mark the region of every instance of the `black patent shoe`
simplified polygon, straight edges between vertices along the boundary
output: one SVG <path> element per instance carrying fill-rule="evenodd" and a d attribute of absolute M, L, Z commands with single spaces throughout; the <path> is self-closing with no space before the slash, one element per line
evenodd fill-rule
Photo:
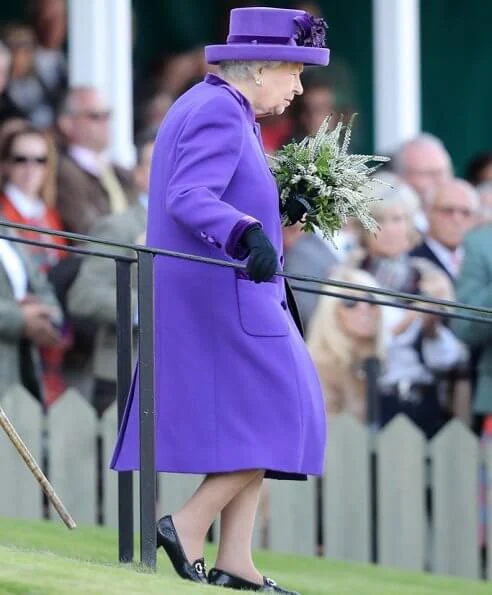
<path fill-rule="evenodd" d="M 248 591 L 265 592 L 278 593 L 286 595 L 300 595 L 298 592 L 285 590 L 277 585 L 275 581 L 267 577 L 263 577 L 263 584 L 254 583 L 228 573 L 216 568 L 212 568 L 208 574 L 208 582 L 210 585 L 221 586 L 228 588 L 239 590 Z"/>
<path fill-rule="evenodd" d="M 188 562 L 175 528 L 171 516 L 168 515 L 161 518 L 157 523 L 157 548 L 161 546 L 166 552 L 175 570 L 180 577 L 198 583 L 207 583 L 206 567 L 203 558 L 198 559 L 192 563 Z"/>

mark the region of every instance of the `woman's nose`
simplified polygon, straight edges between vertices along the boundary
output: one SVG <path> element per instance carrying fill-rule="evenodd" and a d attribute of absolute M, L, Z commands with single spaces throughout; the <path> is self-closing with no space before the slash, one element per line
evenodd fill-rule
<path fill-rule="evenodd" d="M 301 95 L 303 92 L 303 87 L 301 82 L 300 77 L 296 77 L 296 81 L 294 89 L 294 94 L 299 95 Z"/>

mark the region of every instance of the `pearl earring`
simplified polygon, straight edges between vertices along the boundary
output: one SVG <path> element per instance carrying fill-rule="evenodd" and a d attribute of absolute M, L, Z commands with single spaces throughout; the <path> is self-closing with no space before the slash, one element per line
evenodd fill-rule
<path fill-rule="evenodd" d="M 255 80 L 255 81 L 258 86 L 261 86 L 262 85 L 262 81 L 258 79 Z"/>

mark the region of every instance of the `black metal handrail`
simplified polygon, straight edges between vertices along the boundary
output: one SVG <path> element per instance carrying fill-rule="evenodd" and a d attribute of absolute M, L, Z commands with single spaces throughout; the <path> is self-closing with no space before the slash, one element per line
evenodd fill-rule
<path fill-rule="evenodd" d="M 449 300 L 440 299 L 384 289 L 383 288 L 363 285 L 340 281 L 282 272 L 277 272 L 276 276 L 290 280 L 330 286 L 338 288 L 385 296 L 405 302 L 432 304 L 446 310 L 421 310 L 413 305 L 409 306 L 401 302 L 387 302 L 368 299 L 364 296 L 356 296 L 352 294 L 333 294 L 326 292 L 325 295 L 344 298 L 400 308 L 413 310 L 476 321 L 491 323 L 490 318 L 470 318 L 461 315 L 455 316 L 448 308 L 482 313 L 492 316 L 492 308 L 471 305 Z M 110 246 L 136 252 L 149 253 L 153 255 L 164 256 L 229 268 L 245 272 L 245 265 L 233 262 L 140 245 L 113 241 L 93 236 L 58 231 L 16 223 L 2 222 L 0 225 L 28 231 L 33 231 L 77 241 Z M 0 238 L 4 237 L 11 240 L 52 249 L 65 250 L 119 260 L 126 260 L 136 263 L 138 259 L 112 253 L 94 251 L 68 246 L 62 246 L 41 241 L 5 236 L 0 233 Z M 323 290 L 319 290 L 300 286 L 292 286 L 296 290 L 311 293 L 323 294 Z"/>
<path fill-rule="evenodd" d="M 0 238 L 15 242 L 74 253 L 112 259 L 116 262 L 117 282 L 117 373 L 118 425 L 121 426 L 131 384 L 132 356 L 131 289 L 130 266 L 136 262 L 138 269 L 139 348 L 139 375 L 140 487 L 140 559 L 143 566 L 154 571 L 156 566 L 156 537 L 154 511 L 156 491 L 155 462 L 154 393 L 154 345 L 153 256 L 164 256 L 245 271 L 244 265 L 233 262 L 113 241 L 97 237 L 2 221 L 0 225 Z M 362 295 L 346 294 L 317 288 L 293 285 L 294 290 L 412 310 L 443 316 L 487 323 L 492 323 L 492 309 L 387 290 L 334 280 L 278 272 L 277 276 L 290 280 L 361 292 Z M 120 472 L 118 476 L 119 528 L 119 561 L 130 563 L 133 559 L 133 481 L 131 472 Z M 87 249 L 71 245 L 63 246 L 53 243 L 29 239 L 2 233 L 1 226 L 60 237 L 73 241 L 125 249 L 136 253 L 136 258 L 121 254 Z M 403 300 L 399 302 L 368 297 L 368 293 Z M 417 306 L 415 302 L 438 306 L 440 309 Z M 481 316 L 466 313 L 467 311 L 482 314 Z M 456 309 L 466 311 L 460 314 Z"/>

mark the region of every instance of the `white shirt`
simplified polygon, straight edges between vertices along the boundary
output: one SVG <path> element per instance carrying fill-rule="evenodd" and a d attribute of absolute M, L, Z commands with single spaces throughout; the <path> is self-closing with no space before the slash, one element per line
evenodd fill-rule
<path fill-rule="evenodd" d="M 15 299 L 19 301 L 23 300 L 27 294 L 28 282 L 27 272 L 19 255 L 8 240 L 0 237 L 0 261 L 4 267 L 12 287 Z"/>
<path fill-rule="evenodd" d="M 441 324 L 437 328 L 436 337 L 424 337 L 422 343 L 422 356 L 424 363 L 420 359 L 418 353 L 414 346 L 422 327 L 422 320 L 416 320 L 410 324 L 406 330 L 390 340 L 386 347 L 387 351 L 384 372 L 380 380 L 382 386 L 386 387 L 397 384 L 402 381 L 413 383 L 429 384 L 433 382 L 435 373 L 448 371 L 461 362 L 466 361 L 467 353 L 465 348 L 449 329 Z"/>
<path fill-rule="evenodd" d="M 5 187 L 5 194 L 18 212 L 26 219 L 39 219 L 45 214 L 46 208 L 45 203 L 39 198 L 33 198 L 29 197 L 16 186 L 8 182 Z"/>
<path fill-rule="evenodd" d="M 463 255 L 463 249 L 461 246 L 453 251 L 430 237 L 426 237 L 425 241 L 429 247 L 453 278 L 458 276 Z"/>
<path fill-rule="evenodd" d="M 69 149 L 69 153 L 73 160 L 78 164 L 80 168 L 94 176 L 99 177 L 101 174 L 104 166 L 107 165 L 107 160 L 105 156 L 85 147 L 77 145 L 72 145 Z"/>

